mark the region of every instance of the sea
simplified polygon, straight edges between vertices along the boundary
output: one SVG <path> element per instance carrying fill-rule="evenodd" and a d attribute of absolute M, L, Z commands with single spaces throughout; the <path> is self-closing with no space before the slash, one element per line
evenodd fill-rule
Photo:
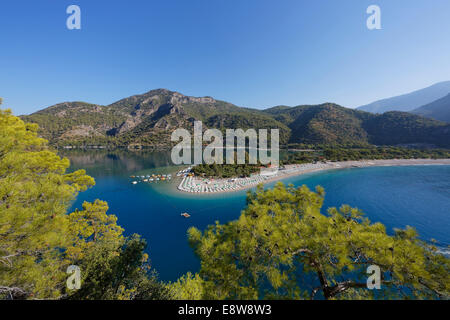
<path fill-rule="evenodd" d="M 188 271 L 195 272 L 199 270 L 200 264 L 187 240 L 187 229 L 193 226 L 203 230 L 217 221 L 224 223 L 238 218 L 246 203 L 246 191 L 217 194 L 190 194 L 178 192 L 176 188 L 178 181 L 173 173 L 184 168 L 172 165 L 169 152 L 136 151 L 120 150 L 113 151 L 103 150 L 75 150 L 59 152 L 63 156 L 68 157 L 71 161 L 70 170 L 86 169 L 87 173 L 95 178 L 97 184 L 92 188 L 79 194 L 71 209 L 81 208 L 83 202 L 99 199 L 109 202 L 109 213 L 118 216 L 118 222 L 125 230 L 125 235 L 140 234 L 148 243 L 147 251 L 150 257 L 152 268 L 156 269 L 162 281 L 175 281 Z M 381 222 L 386 226 L 388 233 L 392 234 L 395 228 L 415 227 L 419 233 L 420 238 L 426 241 L 436 240 L 443 250 L 450 245 L 450 165 L 423 165 L 416 166 L 353 168 L 324 171 L 286 178 L 281 182 L 297 186 L 306 185 L 312 189 L 319 185 L 325 188 L 326 193 L 323 212 L 330 207 L 338 207 L 345 204 L 361 209 L 372 222 Z M 133 184 L 131 176 L 170 173 L 174 176 L 173 180 Z M 184 218 L 179 215 L 184 212 L 190 213 L 191 218 Z M 274 182 L 266 185 L 268 189 Z"/>

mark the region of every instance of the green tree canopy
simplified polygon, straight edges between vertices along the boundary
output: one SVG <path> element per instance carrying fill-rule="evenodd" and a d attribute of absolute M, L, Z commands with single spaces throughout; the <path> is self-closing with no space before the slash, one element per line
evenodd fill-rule
<path fill-rule="evenodd" d="M 58 263 L 61 248 L 65 246 L 69 240 L 66 236 L 68 224 L 66 210 L 79 191 L 83 191 L 88 187 L 94 185 L 94 179 L 86 175 L 84 169 L 71 173 L 65 173 L 70 164 L 68 159 L 59 157 L 47 147 L 47 142 L 37 136 L 37 125 L 27 124 L 7 111 L 0 110 L 0 286 L 0 294 L 5 293 L 15 296 L 29 296 L 37 298 L 57 298 L 61 292 L 57 284 L 61 282 L 64 275 Z"/>
<path fill-rule="evenodd" d="M 102 300 L 127 299 L 170 299 L 170 292 L 166 287 L 157 281 L 156 274 L 150 271 L 150 266 L 148 262 L 148 256 L 144 251 L 147 245 L 145 240 L 141 239 L 139 235 L 134 235 L 128 239 L 123 236 L 123 229 L 116 224 L 117 218 L 113 215 L 107 215 L 108 205 L 103 201 L 97 200 L 93 203 L 84 202 L 82 210 L 77 210 L 69 215 L 69 228 L 74 240 L 73 244 L 67 248 L 66 257 L 69 262 L 78 266 L 82 269 L 82 285 L 80 289 L 69 293 L 71 299 L 83 300 L 88 299 Z"/>
<path fill-rule="evenodd" d="M 149 272 L 148 256 L 144 252 L 147 243 L 138 236 L 125 238 L 115 216 L 107 214 L 108 204 L 97 199 L 94 203 L 85 202 L 82 209 L 69 214 L 66 212 L 78 193 L 95 184 L 94 179 L 83 170 L 68 173 L 69 162 L 68 158 L 61 158 L 47 146 L 47 141 L 37 136 L 38 125 L 25 123 L 11 114 L 10 110 L 0 110 L 0 298 L 13 299 L 59 299 L 63 298 L 86 299 L 152 299 L 169 297 L 166 287 L 157 281 L 155 274 Z M 73 264 L 81 268 L 82 288 L 77 292 L 66 289 L 67 267 Z"/>
<path fill-rule="evenodd" d="M 415 229 L 398 230 L 391 236 L 387 234 L 384 226 L 380 223 L 372 223 L 357 209 L 344 205 L 340 209 L 330 208 L 325 215 L 321 211 L 325 191 L 319 187 L 314 193 L 305 186 L 296 188 L 279 183 L 272 189 L 264 190 L 260 185 L 255 193 L 248 193 L 248 204 L 238 220 L 223 225 L 218 223 L 202 232 L 192 227 L 188 232 L 190 243 L 201 260 L 201 269 L 198 276 L 190 276 L 181 280 L 173 286 L 179 296 L 184 298 L 194 291 L 193 298 L 200 296 L 207 299 L 236 299 L 281 298 L 287 299 L 312 298 L 338 299 L 347 298 L 445 298 L 450 296 L 450 260 L 437 252 L 436 248 L 418 239 Z M 381 267 L 381 290 L 367 290 L 367 270 L 371 264 Z"/>

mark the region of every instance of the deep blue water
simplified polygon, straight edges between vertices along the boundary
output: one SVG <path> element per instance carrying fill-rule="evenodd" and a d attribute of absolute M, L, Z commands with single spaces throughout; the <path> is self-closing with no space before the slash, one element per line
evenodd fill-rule
<path fill-rule="evenodd" d="M 202 229 L 218 220 L 223 223 L 237 218 L 245 205 L 245 191 L 215 195 L 193 195 L 174 192 L 169 183 L 131 185 L 130 175 L 155 172 L 164 173 L 175 169 L 169 167 L 168 155 L 147 153 L 140 154 L 128 153 L 114 154 L 104 152 L 100 153 L 68 155 L 73 164 L 73 169 L 84 168 L 95 178 L 97 183 L 95 187 L 79 195 L 74 207 L 80 207 L 83 201 L 92 201 L 98 198 L 109 202 L 109 212 L 118 216 L 118 223 L 125 228 L 126 234 L 139 233 L 148 241 L 148 250 L 153 267 L 157 269 L 162 280 L 174 280 L 188 271 L 198 271 L 199 264 L 187 242 L 186 232 L 190 225 Z M 319 184 L 327 190 L 324 208 L 346 204 L 360 208 L 373 222 L 380 222 L 386 225 L 388 232 L 392 232 L 394 228 L 403 228 L 407 225 L 415 227 L 423 240 L 436 239 L 444 246 L 450 244 L 450 166 L 410 166 L 406 167 L 382 167 L 333 170 L 285 179 L 283 183 L 292 183 L 297 186 L 305 184 L 312 188 Z M 185 211 L 191 213 L 191 218 L 187 219 L 180 217 L 180 213 Z"/>

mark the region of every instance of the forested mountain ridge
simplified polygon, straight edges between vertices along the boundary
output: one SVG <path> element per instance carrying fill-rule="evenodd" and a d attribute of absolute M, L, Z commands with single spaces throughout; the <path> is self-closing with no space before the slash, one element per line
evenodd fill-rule
<path fill-rule="evenodd" d="M 374 114 L 358 110 L 345 108 L 331 103 L 327 103 L 319 105 L 305 105 L 294 107 L 281 106 L 264 110 L 279 121 L 287 124 L 292 132 L 289 142 L 294 143 L 323 144 L 332 144 L 365 143 L 381 145 L 412 144 L 417 143 L 432 144 L 443 147 L 450 147 L 450 125 L 434 120 L 403 112 L 389 112 L 382 114 Z"/>
<path fill-rule="evenodd" d="M 265 112 L 272 115 L 275 119 L 288 125 L 292 132 L 290 139 L 290 143 L 325 143 L 355 143 L 368 142 L 367 134 L 362 126 L 362 119 L 372 116 L 365 112 L 358 111 L 342 107 L 332 103 L 326 103 L 319 105 L 305 105 L 294 107 L 277 107 L 265 110 Z"/>
<path fill-rule="evenodd" d="M 41 129 L 41 135 L 56 145 L 80 145 L 91 144 L 121 146 L 128 146 L 134 144 L 152 146 L 167 146 L 170 141 L 170 133 L 177 128 L 192 128 L 195 120 L 203 121 L 204 127 L 212 127 L 221 129 L 232 128 L 256 128 L 280 128 L 280 138 L 283 143 L 287 143 L 291 129 L 269 116 L 257 110 L 238 107 L 232 104 L 214 99 L 210 97 L 191 97 L 175 92 L 164 89 L 156 89 L 141 95 L 136 95 L 119 101 L 107 106 L 102 106 L 79 102 L 68 102 L 56 105 L 26 116 L 21 117 L 26 121 L 38 123 Z"/>
<path fill-rule="evenodd" d="M 53 143 L 58 141 L 65 140 L 75 137 L 95 137 L 107 135 L 112 130 L 121 126 L 127 119 L 127 115 L 120 110 L 83 102 L 64 102 L 39 111 L 28 116 L 22 116 L 23 120 L 38 123 L 41 129 L 40 133 L 44 138 L 48 139 Z"/>
<path fill-rule="evenodd" d="M 331 103 L 316 105 L 302 105 L 294 107 L 282 106 L 261 110 L 240 107 L 211 97 L 191 97 L 164 89 L 156 89 L 141 95 L 137 95 L 126 98 L 107 106 L 103 106 L 81 102 L 68 102 L 55 105 L 32 114 L 21 117 L 26 121 L 38 123 L 41 129 L 40 134 L 55 146 L 93 146 L 124 147 L 137 146 L 166 147 L 170 146 L 170 134 L 177 128 L 193 129 L 193 121 L 202 120 L 204 128 L 217 128 L 223 131 L 228 128 L 280 129 L 280 143 L 284 145 L 291 143 L 329 144 L 366 143 L 391 145 L 413 143 L 424 143 L 444 147 L 450 147 L 450 125 L 441 122 L 402 112 L 391 112 L 379 115 L 347 108 Z"/>

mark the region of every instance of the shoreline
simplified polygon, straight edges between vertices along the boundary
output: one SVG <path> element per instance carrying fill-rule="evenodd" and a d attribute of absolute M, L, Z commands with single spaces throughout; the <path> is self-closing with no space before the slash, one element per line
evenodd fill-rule
<path fill-rule="evenodd" d="M 284 170 L 278 170 L 275 174 L 267 175 L 255 174 L 248 178 L 221 179 L 217 179 L 194 177 L 184 177 L 176 187 L 177 192 L 188 194 L 203 194 L 201 195 L 235 192 L 250 189 L 255 187 L 260 183 L 265 184 L 300 175 L 328 170 L 339 169 L 376 167 L 389 166 L 404 166 L 427 165 L 450 165 L 450 159 L 390 159 L 386 160 L 365 160 L 351 161 L 301 164 L 286 165 Z"/>

